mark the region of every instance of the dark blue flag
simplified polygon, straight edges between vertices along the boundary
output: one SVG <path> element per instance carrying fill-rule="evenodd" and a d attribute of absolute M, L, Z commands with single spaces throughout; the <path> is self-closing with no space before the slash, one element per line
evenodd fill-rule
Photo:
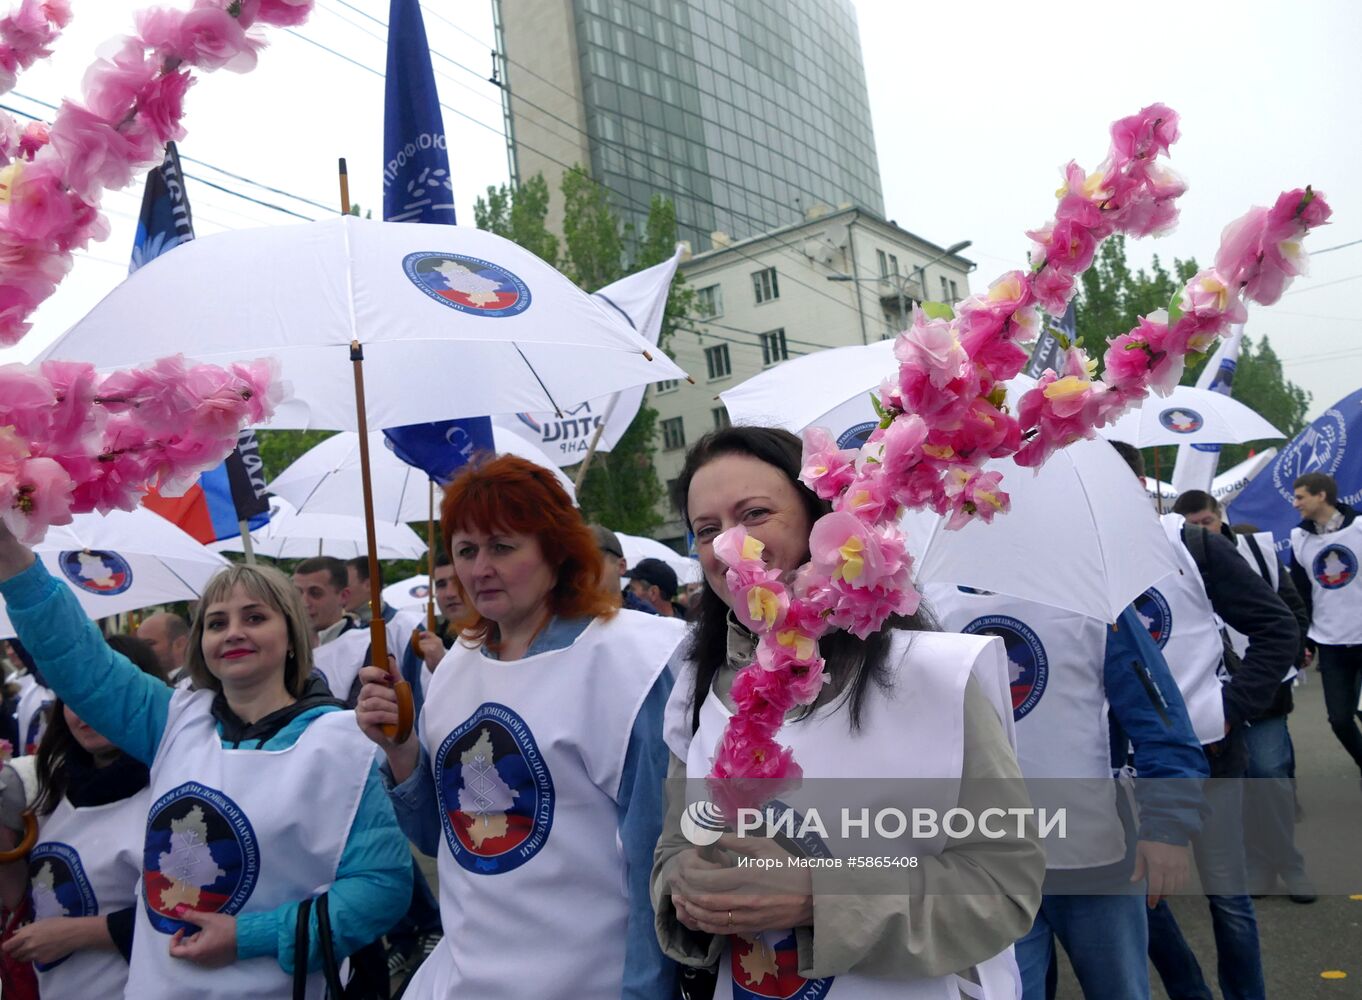
<path fill-rule="evenodd" d="M 1260 472 L 1230 505 L 1228 512 L 1231 523 L 1250 523 L 1264 531 L 1271 531 L 1279 554 L 1287 558 L 1290 531 L 1302 520 L 1291 504 L 1294 480 L 1305 473 L 1320 472 L 1332 476 L 1337 482 L 1339 500 L 1352 506 L 1362 503 L 1362 392 L 1361 388 L 1336 403 L 1284 447 L 1272 463 Z"/>
<path fill-rule="evenodd" d="M 1076 300 L 1070 302 L 1063 316 L 1058 318 L 1046 315 L 1044 326 L 1037 340 L 1028 363 L 1024 371 L 1026 375 L 1038 379 L 1046 370 L 1058 368 L 1065 341 L 1071 345 L 1075 338 L 1076 324 Z"/>
<path fill-rule="evenodd" d="M 389 10 L 384 132 L 383 217 L 386 221 L 456 224 L 446 139 L 425 30 L 418 0 L 392 0 Z"/>
<path fill-rule="evenodd" d="M 194 238 L 192 219 L 175 142 L 168 142 L 162 165 L 148 173 L 134 241 L 129 272 L 133 272 L 151 260 L 180 244 Z"/>
<path fill-rule="evenodd" d="M 480 452 L 495 453 L 495 447 L 490 419 L 485 416 L 409 425 L 384 430 L 387 445 L 402 462 L 424 470 L 430 478 L 442 484 L 447 483 L 461 467 L 467 464 Z"/>

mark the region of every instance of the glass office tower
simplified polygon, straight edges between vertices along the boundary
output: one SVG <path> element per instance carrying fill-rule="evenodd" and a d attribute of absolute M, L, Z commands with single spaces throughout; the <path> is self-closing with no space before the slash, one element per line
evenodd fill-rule
<path fill-rule="evenodd" d="M 850 203 L 882 216 L 883 204 L 855 13 L 851 0 L 513 0 L 497 4 L 504 77 L 509 84 L 510 138 L 517 176 L 543 173 L 554 188 L 565 165 L 589 162 L 593 176 L 610 188 L 621 216 L 640 225 L 652 194 L 663 194 L 674 201 L 682 234 L 698 252 L 710 248 L 715 229 L 740 239 L 800 221 L 817 204 L 835 206 Z"/>

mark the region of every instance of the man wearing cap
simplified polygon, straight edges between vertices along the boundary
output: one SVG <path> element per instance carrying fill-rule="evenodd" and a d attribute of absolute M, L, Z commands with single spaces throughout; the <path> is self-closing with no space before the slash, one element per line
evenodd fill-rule
<path fill-rule="evenodd" d="M 684 618 L 684 611 L 673 601 L 679 586 L 677 575 L 673 569 L 662 560 L 654 558 L 644 558 L 623 575 L 630 580 L 629 589 L 636 597 L 660 616 Z"/>

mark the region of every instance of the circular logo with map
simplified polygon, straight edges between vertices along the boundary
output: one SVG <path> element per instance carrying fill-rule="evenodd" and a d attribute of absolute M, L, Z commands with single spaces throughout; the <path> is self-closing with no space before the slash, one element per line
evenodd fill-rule
<path fill-rule="evenodd" d="M 430 589 L 428 584 L 423 583 L 411 586 L 407 591 L 410 597 L 424 601 L 429 597 Z"/>
<path fill-rule="evenodd" d="M 1037 634 L 1023 622 L 1008 615 L 986 615 L 971 621 L 962 631 L 967 634 L 997 636 L 1003 639 L 1006 650 L 1014 720 L 1019 721 L 1036 707 L 1044 693 L 1048 680 L 1048 656 Z"/>
<path fill-rule="evenodd" d="M 1272 465 L 1273 485 L 1278 494 L 1289 503 L 1293 498 L 1295 481 L 1301 476 L 1314 471 L 1334 476 L 1342 462 L 1347 444 L 1347 424 L 1342 413 L 1337 409 L 1330 409 L 1286 446 Z"/>
<path fill-rule="evenodd" d="M 462 313 L 498 318 L 513 316 L 525 311 L 531 303 L 531 294 L 525 283 L 513 273 L 489 261 L 452 253 L 426 251 L 407 254 L 402 263 L 404 273 L 426 295 Z"/>
<path fill-rule="evenodd" d="M 102 596 L 114 596 L 126 592 L 133 583 L 133 573 L 127 561 L 116 552 L 95 550 L 62 551 L 58 557 L 58 563 L 63 574 L 75 586 L 86 593 Z"/>
<path fill-rule="evenodd" d="M 1358 569 L 1358 559 L 1352 551 L 1341 545 L 1333 544 L 1327 546 L 1318 553 L 1312 563 L 1312 574 L 1321 587 L 1328 590 L 1338 589 L 1347 585 L 1356 578 Z"/>
<path fill-rule="evenodd" d="M 1178 434 L 1190 434 L 1200 429 L 1204 424 L 1204 420 L 1200 414 L 1188 408 L 1171 408 L 1163 411 L 1159 414 L 1159 422 L 1165 429 Z"/>
<path fill-rule="evenodd" d="M 1150 588 L 1138 597 L 1132 603 L 1138 619 L 1161 649 L 1165 647 L 1170 637 L 1173 624 L 1171 610 L 1167 601 L 1157 589 Z"/>
<path fill-rule="evenodd" d="M 867 443 L 869 437 L 879 425 L 877 421 L 859 423 L 845 430 L 837 439 L 837 446 L 841 449 L 859 449 Z"/>
<path fill-rule="evenodd" d="M 259 847 L 253 828 L 241 809 L 222 792 L 190 781 L 161 796 L 149 810 L 143 861 L 143 901 L 152 927 L 167 935 L 181 929 L 193 934 L 197 927 L 174 918 L 180 908 L 233 915 L 239 912 L 255 889 L 260 869 Z"/>
<path fill-rule="evenodd" d="M 99 915 L 98 903 L 78 853 L 72 846 L 58 842 L 45 842 L 37 845 L 29 855 L 28 862 L 30 877 L 29 891 L 34 921 L 57 917 L 86 917 Z M 69 955 L 49 963 L 35 962 L 35 967 L 40 971 L 47 971 L 64 962 Z"/>
<path fill-rule="evenodd" d="M 492 875 L 512 871 L 532 859 L 546 844 L 552 825 L 555 801 L 552 777 L 528 726 L 514 711 L 497 703 L 485 703 L 446 737 L 435 758 L 435 780 L 444 834 L 453 858 L 469 872 Z"/>

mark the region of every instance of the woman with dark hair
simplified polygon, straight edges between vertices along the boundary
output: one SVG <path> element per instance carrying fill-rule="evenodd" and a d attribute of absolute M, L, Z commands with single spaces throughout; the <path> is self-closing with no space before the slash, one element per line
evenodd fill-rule
<path fill-rule="evenodd" d="M 188 667 L 195 689 L 173 690 L 107 645 L 68 587 L 52 578 L 30 550 L 0 524 L 0 594 L 15 628 L 55 693 L 87 724 L 149 770 L 149 805 L 142 828 L 139 892 L 126 995 L 141 998 L 245 998 L 288 996 L 299 978 L 314 999 L 324 992 L 318 910 L 326 903 L 335 955 L 349 955 L 383 934 L 403 913 L 411 892 L 411 858 L 378 777 L 372 746 L 355 731 L 353 720 L 311 676 L 311 633 L 301 599 L 289 579 L 271 568 L 240 565 L 222 569 L 205 586 L 190 634 Z"/>
<path fill-rule="evenodd" d="M 692 640 L 667 711 L 666 738 L 672 751 L 667 822 L 654 859 L 653 888 L 657 932 L 665 953 L 690 966 L 719 966 L 718 995 L 744 997 L 778 995 L 823 997 L 836 976 L 835 997 L 902 997 L 1014 996 L 1015 968 L 1008 946 L 1029 928 L 1039 901 L 1044 861 L 1035 833 L 989 838 L 978 832 L 922 853 L 901 891 L 883 888 L 883 871 L 863 882 L 853 873 L 819 892 L 810 868 L 799 868 L 774 891 L 753 891 L 750 872 L 703 852 L 683 835 L 683 779 L 704 779 L 733 706 L 730 690 L 738 671 L 752 662 L 757 639 L 733 616 L 725 567 L 712 548 L 719 534 L 739 526 L 763 544 L 767 567 L 790 573 L 810 559 L 810 530 L 830 507 L 799 482 L 803 448 L 797 436 L 774 428 L 733 427 L 708 434 L 691 448 L 673 496 L 694 537 L 705 578 Z M 923 615 L 889 620 L 885 629 L 862 640 L 845 631 L 831 631 L 820 641 L 829 681 L 813 705 L 788 717 L 778 739 L 791 748 L 806 778 L 940 779 L 959 789 L 952 804 L 977 814 L 987 806 L 1008 809 L 1029 806 L 1009 737 L 1011 705 L 1003 705 L 1007 674 L 1000 639 L 936 633 Z M 717 847 L 746 854 L 758 846 L 725 834 Z"/>
<path fill-rule="evenodd" d="M 90 996 L 121 996 L 127 980 L 137 883 L 142 873 L 142 843 L 149 802 L 149 767 L 115 747 L 57 698 L 36 755 L 34 812 L 39 820 L 39 837 L 28 859 L 33 922 L 19 929 L 2 947 L 11 958 L 35 963 L 41 994 L 46 1000 L 87 1000 Z M 117 634 L 107 644 L 152 678 L 164 682 L 155 652 L 146 641 Z"/>
<path fill-rule="evenodd" d="M 365 733 L 384 750 L 396 811 L 405 832 L 427 855 L 438 855 L 444 939 L 406 990 L 412 999 L 514 995 L 541 1000 L 658 1000 L 672 996 L 675 969 L 661 954 L 654 933 L 648 883 L 652 852 L 660 830 L 666 753 L 661 737 L 663 711 L 672 685 L 668 664 L 685 633 L 682 624 L 618 608 L 619 596 L 599 587 L 602 565 L 595 538 L 550 472 L 515 456 L 501 456 L 466 470 L 446 489 L 441 512 L 442 537 L 448 541 L 462 613 L 455 623 L 459 637 L 432 675 L 419 723 L 419 739 L 394 744 L 381 728 L 396 722 L 396 702 L 384 671 L 366 667 L 356 716 Z"/>

